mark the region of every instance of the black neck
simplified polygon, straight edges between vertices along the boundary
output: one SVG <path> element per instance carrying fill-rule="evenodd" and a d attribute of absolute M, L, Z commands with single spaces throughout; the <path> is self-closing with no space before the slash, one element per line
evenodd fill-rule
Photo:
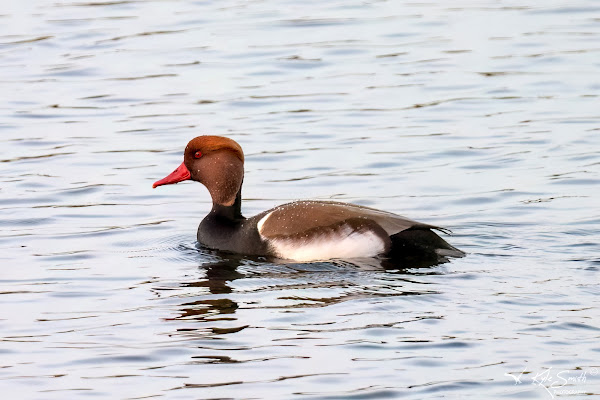
<path fill-rule="evenodd" d="M 233 220 L 244 219 L 241 213 L 241 201 L 242 203 L 241 194 L 241 188 L 237 194 L 235 200 L 233 204 L 229 206 L 213 203 L 211 214 L 228 219 Z"/>

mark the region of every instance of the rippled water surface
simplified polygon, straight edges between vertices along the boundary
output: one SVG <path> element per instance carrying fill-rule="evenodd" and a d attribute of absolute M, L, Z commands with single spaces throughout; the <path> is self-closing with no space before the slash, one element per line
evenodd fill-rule
<path fill-rule="evenodd" d="M 0 10 L 0 159 L 0 389 L 6 399 L 139 398 L 199 399 L 516 398 L 546 399 L 600 395 L 599 233 L 600 229 L 600 7 L 596 1 L 321 2 L 275 1 L 57 1 L 10 2 Z M 384 269 L 377 261 L 298 264 L 230 256 L 197 247 L 195 227 L 211 206 L 207 191 L 196 182 L 151 189 L 151 184 L 181 163 L 183 147 L 191 137 L 206 133 L 226 135 L 240 142 L 246 153 L 244 212 L 248 216 L 286 201 L 303 198 L 332 199 L 373 206 L 454 230 L 449 241 L 470 255 L 431 268 Z"/>

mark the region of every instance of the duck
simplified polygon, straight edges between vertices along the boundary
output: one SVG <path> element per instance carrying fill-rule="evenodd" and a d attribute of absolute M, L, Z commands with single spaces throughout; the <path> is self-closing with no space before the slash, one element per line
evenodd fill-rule
<path fill-rule="evenodd" d="M 463 257 L 465 253 L 451 245 L 433 231 L 449 233 L 446 229 L 413 220 L 393 213 L 359 205 L 335 201 L 313 200 L 299 200 L 280 205 L 248 218 L 242 216 L 242 186 L 244 178 L 244 153 L 241 146 L 233 139 L 221 136 L 203 135 L 190 140 L 184 151 L 182 163 L 172 173 L 153 183 L 153 188 L 191 180 L 204 184 L 212 199 L 212 208 L 199 225 L 197 232 L 197 242 L 210 249 L 247 256 L 258 256 L 303 262 L 381 257 L 389 259 L 424 258 L 435 258 L 446 260 L 453 257 Z"/>

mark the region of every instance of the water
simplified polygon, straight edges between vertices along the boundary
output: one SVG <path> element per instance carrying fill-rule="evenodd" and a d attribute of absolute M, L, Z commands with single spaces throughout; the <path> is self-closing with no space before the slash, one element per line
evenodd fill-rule
<path fill-rule="evenodd" d="M 600 117 L 599 106 L 600 7 L 593 1 L 512 2 L 479 0 L 448 3 L 352 2 L 35 1 L 5 5 L 0 16 L 1 119 L 0 222 L 0 386 L 5 398 L 58 399 L 91 396 L 102 398 L 290 398 L 333 399 L 384 398 L 556 398 L 600 394 L 599 252 Z M 390 269 L 339 262 L 306 264 L 284 263 L 219 254 L 195 246 L 195 229 L 211 203 L 206 190 L 194 182 L 152 190 L 150 185 L 180 164 L 182 149 L 190 138 L 206 133 L 226 135 L 240 142 L 246 151 L 245 215 L 294 199 L 336 199 L 381 208 L 455 231 L 449 242 L 469 253 L 468 257 L 430 268 Z"/>

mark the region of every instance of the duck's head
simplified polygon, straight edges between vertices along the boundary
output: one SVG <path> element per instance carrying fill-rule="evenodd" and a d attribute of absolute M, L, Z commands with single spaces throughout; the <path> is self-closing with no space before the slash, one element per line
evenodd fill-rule
<path fill-rule="evenodd" d="M 184 150 L 184 161 L 177 169 L 164 178 L 155 182 L 153 188 L 163 185 L 172 184 L 191 179 L 199 182 L 206 186 L 210 193 L 214 204 L 229 206 L 234 204 L 237 195 L 241 188 L 244 172 L 243 168 L 244 156 L 241 146 L 233 140 L 225 137 L 215 136 L 198 136 L 190 141 Z"/>

